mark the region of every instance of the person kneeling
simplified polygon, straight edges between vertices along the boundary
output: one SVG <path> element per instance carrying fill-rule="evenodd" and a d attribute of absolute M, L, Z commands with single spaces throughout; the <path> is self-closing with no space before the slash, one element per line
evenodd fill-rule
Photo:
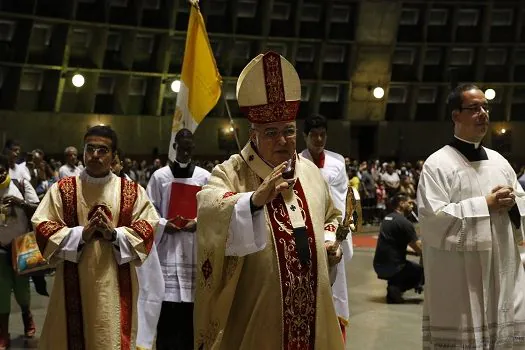
<path fill-rule="evenodd" d="M 401 193 L 392 198 L 391 203 L 394 212 L 387 215 L 381 224 L 373 263 L 374 269 L 379 279 L 388 280 L 387 293 L 387 303 L 404 303 L 402 295 L 406 290 L 414 289 L 420 292 L 424 283 L 424 271 L 421 265 L 406 259 L 407 251 L 407 245 L 414 250 L 417 255 L 421 256 L 422 252 L 422 246 L 421 241 L 417 236 L 414 226 L 406 217 L 412 212 L 412 204 L 409 198 Z"/>

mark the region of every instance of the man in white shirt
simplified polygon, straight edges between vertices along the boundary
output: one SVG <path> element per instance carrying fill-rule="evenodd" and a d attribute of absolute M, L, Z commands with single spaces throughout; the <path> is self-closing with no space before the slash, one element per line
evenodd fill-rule
<path fill-rule="evenodd" d="M 81 173 L 81 169 L 77 166 L 78 158 L 78 152 L 76 148 L 72 146 L 70 146 L 65 149 L 64 154 L 66 163 L 59 169 L 59 178 L 61 179 L 68 176 L 77 176 Z"/>
<path fill-rule="evenodd" d="M 176 158 L 173 163 L 154 172 L 147 186 L 147 193 L 161 218 L 159 227 L 165 225 L 164 231 L 159 230 L 155 238 L 160 262 L 164 277 L 165 287 L 164 299 L 158 324 L 156 350 L 193 349 L 193 306 L 195 295 L 196 256 L 195 236 L 196 226 L 196 191 L 208 183 L 210 173 L 204 169 L 193 164 L 191 158 L 194 147 L 193 134 L 187 129 L 182 129 L 175 135 L 175 142 L 173 146 L 176 152 Z M 170 211 L 176 206 L 177 202 L 185 206 L 194 205 L 194 214 L 190 217 L 182 219 L 171 216 Z"/>
<path fill-rule="evenodd" d="M 381 176 L 381 178 L 385 184 L 386 189 L 389 197 L 393 197 L 398 192 L 400 184 L 400 178 L 398 174 L 395 170 L 392 163 L 386 163 L 385 171 Z"/>
<path fill-rule="evenodd" d="M 489 129 L 489 106 L 483 92 L 475 85 L 465 84 L 457 87 L 449 96 L 448 102 L 454 124 L 454 136 L 451 142 L 433 154 L 425 161 L 418 186 L 418 207 L 423 246 L 423 260 L 425 271 L 425 289 L 423 327 L 423 341 L 425 349 L 510 349 L 525 348 L 525 274 L 517 247 L 524 240 L 525 193 L 517 180 L 515 172 L 507 160 L 498 153 L 481 145 L 482 140 Z"/>
<path fill-rule="evenodd" d="M 335 207 L 343 213 L 343 221 L 346 210 L 346 197 L 348 189 L 348 178 L 346 170 L 345 161 L 343 156 L 325 149 L 327 138 L 327 121 L 325 117 L 321 115 L 314 115 L 309 117 L 305 120 L 303 132 L 307 148 L 301 152 L 302 156 L 312 161 L 320 170 L 329 187 L 331 196 Z M 334 303 L 344 337 L 345 335 L 345 328 L 348 324 L 349 314 L 347 285 L 345 268 L 345 264 L 351 260 L 353 253 L 351 234 L 350 233 L 342 245 L 343 249 L 343 259 L 337 266 L 337 270 L 336 279 L 332 287 Z"/>

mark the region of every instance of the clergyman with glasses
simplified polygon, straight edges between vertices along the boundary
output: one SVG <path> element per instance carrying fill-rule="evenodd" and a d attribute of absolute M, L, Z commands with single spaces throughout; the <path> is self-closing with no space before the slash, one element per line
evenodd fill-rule
<path fill-rule="evenodd" d="M 418 207 L 423 246 L 423 259 L 425 270 L 425 288 L 423 330 L 424 349 L 466 348 L 471 349 L 525 348 L 525 274 L 517 247 L 524 240 L 525 193 L 517 180 L 515 172 L 506 159 L 497 152 L 482 145 L 482 141 L 489 128 L 489 108 L 483 92 L 476 85 L 466 84 L 459 86 L 450 93 L 448 103 L 454 125 L 454 136 L 451 142 L 433 154 L 425 161 L 418 186 Z"/>
<path fill-rule="evenodd" d="M 85 169 L 77 176 L 64 177 L 49 189 L 32 219 L 39 248 L 46 259 L 58 263 L 53 288 L 38 349 L 60 350 L 73 349 L 99 350 L 110 349 L 135 349 L 138 321 L 136 308 L 139 289 L 135 267 L 148 257 L 154 241 L 154 231 L 158 221 L 158 216 L 144 189 L 134 182 L 112 174 L 111 165 L 118 145 L 116 132 L 107 125 L 90 127 L 84 137 L 84 155 Z"/>
<path fill-rule="evenodd" d="M 341 219 L 341 212 L 334 207 L 325 181 L 315 165 L 296 153 L 297 126 L 295 120 L 300 102 L 301 88 L 299 78 L 293 66 L 279 54 L 268 52 L 253 59 L 242 71 L 237 84 L 237 98 L 240 108 L 251 124 L 250 139 L 242 151 L 214 168 L 209 182 L 198 194 L 197 240 L 198 244 L 197 283 L 194 318 L 195 332 L 195 349 L 344 349 L 342 334 L 332 299 L 329 272 L 341 259 L 341 249 L 334 246 L 335 234 Z"/>

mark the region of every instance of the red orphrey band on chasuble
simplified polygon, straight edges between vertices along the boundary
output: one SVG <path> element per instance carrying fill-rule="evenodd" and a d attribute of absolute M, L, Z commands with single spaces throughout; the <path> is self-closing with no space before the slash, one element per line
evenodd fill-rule
<path fill-rule="evenodd" d="M 317 296 L 317 259 L 315 235 L 305 195 L 299 180 L 294 184 L 294 190 L 307 230 L 311 261 L 307 266 L 303 266 L 300 262 L 290 220 L 283 197 L 279 195 L 271 202 L 266 205 L 270 219 L 280 272 L 282 300 L 283 340 L 283 348 L 293 350 L 315 349 L 315 327 Z"/>

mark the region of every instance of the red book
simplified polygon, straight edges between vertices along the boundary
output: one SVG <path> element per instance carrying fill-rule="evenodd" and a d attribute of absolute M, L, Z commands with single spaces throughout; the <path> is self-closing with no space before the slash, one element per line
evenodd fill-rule
<path fill-rule="evenodd" d="M 201 190 L 201 186 L 190 185 L 176 182 L 172 182 L 171 187 L 171 191 L 170 202 L 168 212 L 168 219 L 173 221 L 176 226 L 180 228 L 184 227 L 189 221 L 195 219 L 197 215 L 197 201 L 196 194 Z"/>

